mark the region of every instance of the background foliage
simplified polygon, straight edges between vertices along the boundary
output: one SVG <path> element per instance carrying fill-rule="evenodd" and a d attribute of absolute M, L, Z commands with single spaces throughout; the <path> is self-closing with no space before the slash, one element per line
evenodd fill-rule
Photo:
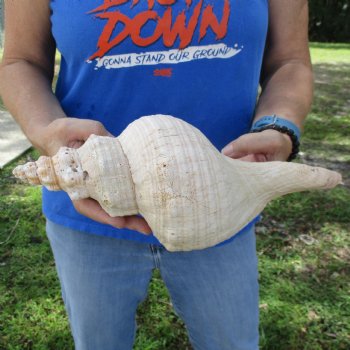
<path fill-rule="evenodd" d="M 350 42 L 350 0 L 309 0 L 310 14 L 310 40 L 314 41 L 329 42 Z"/>
<path fill-rule="evenodd" d="M 350 42 L 350 0 L 309 0 L 310 16 L 310 24 L 309 26 L 310 40 L 324 42 Z M 0 0 L 0 48 L 2 45 L 2 30 L 3 20 L 2 16 L 3 0 Z"/>

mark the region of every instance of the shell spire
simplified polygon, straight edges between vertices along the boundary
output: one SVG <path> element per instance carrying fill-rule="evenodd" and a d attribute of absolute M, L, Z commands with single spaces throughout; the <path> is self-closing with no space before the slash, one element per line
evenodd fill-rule
<path fill-rule="evenodd" d="M 22 180 L 34 185 L 41 184 L 51 191 L 56 191 L 63 190 L 67 192 L 73 201 L 74 200 L 88 198 L 89 194 L 85 189 L 85 176 L 76 149 L 66 147 L 62 147 L 54 157 L 42 156 L 35 162 L 31 162 L 18 166 L 13 170 L 13 174 Z"/>
<path fill-rule="evenodd" d="M 40 184 L 52 191 L 64 190 L 72 200 L 77 200 L 87 198 L 92 198 L 97 200 L 105 211 L 112 216 L 122 216 L 136 214 L 138 213 L 138 208 L 135 199 L 135 192 L 127 159 L 117 138 L 105 137 L 91 135 L 87 141 L 78 149 L 62 147 L 54 157 L 41 156 L 37 161 L 18 166 L 13 170 L 13 174 L 20 179 L 35 185 Z"/>
<path fill-rule="evenodd" d="M 13 170 L 13 174 L 18 178 L 33 185 L 41 184 L 50 190 L 57 191 L 61 189 L 56 176 L 55 173 L 51 158 L 46 156 L 41 156 L 37 161 L 33 162 L 29 162 L 23 165 L 19 165 Z"/>

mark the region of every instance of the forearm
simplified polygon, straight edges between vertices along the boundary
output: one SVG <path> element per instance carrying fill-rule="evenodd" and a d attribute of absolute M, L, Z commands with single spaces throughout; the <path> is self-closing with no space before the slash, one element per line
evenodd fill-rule
<path fill-rule="evenodd" d="M 41 140 L 43 136 L 40 132 L 55 119 L 65 117 L 65 114 L 52 91 L 51 84 L 51 80 L 45 72 L 37 66 L 25 60 L 4 60 L 0 68 L 0 94 L 6 107 L 21 127 L 23 131 L 35 147 L 42 150 Z"/>
<path fill-rule="evenodd" d="M 261 77 L 262 93 L 256 110 L 255 121 L 265 115 L 271 115 L 275 114 L 291 121 L 301 128 L 304 120 L 310 109 L 313 93 L 313 79 L 308 41 L 308 4 L 307 0 L 269 0 L 269 27 L 265 49 Z"/>
<path fill-rule="evenodd" d="M 292 60 L 282 64 L 277 68 L 271 76 L 265 79 L 262 84 L 262 92 L 258 102 L 255 114 L 254 121 L 256 121 L 262 117 L 268 115 L 273 115 L 275 114 L 291 121 L 301 128 L 311 106 L 313 94 L 313 77 L 311 65 L 307 62 L 300 60 Z"/>
<path fill-rule="evenodd" d="M 262 71 L 260 79 L 262 91 L 256 107 L 253 123 L 265 116 L 276 115 L 295 124 L 302 130 L 304 120 L 311 107 L 313 92 L 313 79 L 308 42 L 308 0 L 269 0 L 269 22 L 262 67 Z M 263 131 L 243 135 L 226 146 L 222 151 L 229 157 L 252 161 L 263 161 L 286 160 L 297 151 L 297 142 L 293 143 L 293 139 L 287 133 L 269 129 L 265 124 Z"/>

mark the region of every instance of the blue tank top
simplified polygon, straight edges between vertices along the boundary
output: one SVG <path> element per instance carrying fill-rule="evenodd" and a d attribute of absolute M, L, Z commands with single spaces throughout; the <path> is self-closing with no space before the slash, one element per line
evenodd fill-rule
<path fill-rule="evenodd" d="M 227 144 L 249 130 L 255 107 L 268 23 L 268 0 L 55 0 L 51 0 L 52 32 L 61 55 L 61 63 L 56 94 L 66 114 L 71 117 L 98 120 L 114 135 L 118 136 L 130 122 L 144 115 L 165 114 L 176 116 L 199 128 L 219 150 Z M 156 244 L 160 244 L 154 236 L 146 236 L 134 231 L 115 228 L 92 221 L 76 212 L 67 194 L 63 192 L 51 192 L 43 189 L 43 210 L 46 217 L 55 222 L 81 231 Z"/>

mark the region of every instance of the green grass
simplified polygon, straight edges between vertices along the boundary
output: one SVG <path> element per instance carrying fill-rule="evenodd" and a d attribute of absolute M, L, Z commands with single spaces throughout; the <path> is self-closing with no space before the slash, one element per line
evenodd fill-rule
<path fill-rule="evenodd" d="M 315 43 L 310 43 L 310 47 L 312 58 L 312 64 L 325 62 L 326 63 L 341 63 L 339 62 L 350 63 L 350 44 L 340 43 L 319 43 L 313 42 Z"/>
<path fill-rule="evenodd" d="M 316 79 L 316 91 L 314 105 L 306 124 L 303 138 L 301 162 L 325 166 L 343 172 L 345 185 L 329 191 L 300 193 L 286 196 L 271 203 L 264 212 L 262 221 L 257 225 L 257 246 L 259 258 L 261 307 L 260 312 L 261 350 L 341 350 L 350 349 L 350 273 L 350 139 L 349 90 L 350 64 L 349 45 L 319 44 L 314 43 L 311 47 Z M 33 150 L 0 171 L 0 349 L 41 350 L 74 349 L 60 295 L 60 290 L 51 253 L 44 231 L 44 219 L 41 213 L 40 189 L 17 183 L 11 174 L 12 168 L 19 162 L 37 158 L 38 154 Z M 148 299 L 138 308 L 138 328 L 135 350 L 184 350 L 190 348 L 183 324 L 174 313 L 166 290 L 157 270 L 151 282 Z"/>
<path fill-rule="evenodd" d="M 350 280 L 349 276 L 350 248 L 350 121 L 349 107 L 350 85 L 350 44 L 322 44 L 314 43 L 310 45 L 315 75 L 315 97 L 313 107 L 305 125 L 305 132 L 302 139 L 302 155 L 300 161 L 311 164 L 324 166 L 342 172 L 346 186 L 329 191 L 293 194 L 279 199 L 270 204 L 264 213 L 262 222 L 258 226 L 258 247 L 260 267 L 261 303 L 261 348 L 268 350 L 287 350 L 350 349 L 350 298 L 349 294 Z"/>

